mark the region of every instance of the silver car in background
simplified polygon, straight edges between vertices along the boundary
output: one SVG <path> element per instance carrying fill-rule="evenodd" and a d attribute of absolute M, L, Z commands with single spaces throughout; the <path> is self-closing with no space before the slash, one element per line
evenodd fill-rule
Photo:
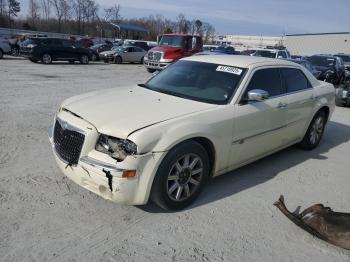
<path fill-rule="evenodd" d="M 117 64 L 124 63 L 124 62 L 135 63 L 143 63 L 143 59 L 147 52 L 141 48 L 140 47 L 130 46 L 124 46 L 120 47 L 115 47 L 110 51 L 103 52 L 100 54 L 100 58 L 106 62 L 113 62 Z"/>

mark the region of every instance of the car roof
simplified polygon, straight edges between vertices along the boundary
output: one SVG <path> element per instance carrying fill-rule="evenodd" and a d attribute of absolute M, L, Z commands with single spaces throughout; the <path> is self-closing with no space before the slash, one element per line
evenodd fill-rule
<path fill-rule="evenodd" d="M 221 56 L 215 55 L 205 55 L 201 56 L 193 56 L 181 59 L 187 61 L 205 62 L 206 63 L 222 64 L 225 65 L 238 67 L 245 68 L 260 66 L 266 65 L 279 66 L 296 66 L 296 64 L 292 62 L 286 60 L 270 58 L 250 56 L 236 55 L 219 55 Z"/>

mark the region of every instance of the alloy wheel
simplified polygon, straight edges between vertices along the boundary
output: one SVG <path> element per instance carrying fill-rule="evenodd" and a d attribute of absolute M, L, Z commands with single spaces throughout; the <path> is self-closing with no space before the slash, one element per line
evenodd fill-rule
<path fill-rule="evenodd" d="M 203 164 L 202 160 L 197 154 L 190 153 L 183 156 L 176 161 L 172 166 L 168 175 L 167 180 L 167 191 L 168 197 L 174 201 L 182 201 L 187 199 L 192 196 L 199 186 L 203 176 Z"/>
<path fill-rule="evenodd" d="M 324 127 L 324 120 L 322 116 L 318 116 L 315 120 L 312 126 L 310 133 L 310 140 L 311 144 L 317 144 L 320 139 L 321 138 Z"/>
<path fill-rule="evenodd" d="M 43 63 L 48 64 L 50 64 L 52 61 L 52 59 L 50 55 L 48 54 L 44 54 L 42 58 Z"/>

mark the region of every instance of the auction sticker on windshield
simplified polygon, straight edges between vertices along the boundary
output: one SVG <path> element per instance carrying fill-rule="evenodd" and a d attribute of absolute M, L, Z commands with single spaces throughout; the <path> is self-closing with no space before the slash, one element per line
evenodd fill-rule
<path fill-rule="evenodd" d="M 227 66 L 225 66 L 221 65 L 217 67 L 216 71 L 224 72 L 238 75 L 242 75 L 241 74 L 243 70 L 238 68 Z"/>

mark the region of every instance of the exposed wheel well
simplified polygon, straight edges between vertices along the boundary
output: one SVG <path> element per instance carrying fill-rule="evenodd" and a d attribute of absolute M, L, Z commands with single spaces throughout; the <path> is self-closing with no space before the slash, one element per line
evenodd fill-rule
<path fill-rule="evenodd" d="M 213 175 L 213 171 L 215 166 L 215 160 L 216 156 L 215 149 L 213 144 L 209 139 L 202 137 L 197 137 L 189 139 L 195 141 L 198 143 L 202 146 L 203 146 L 207 153 L 210 161 L 210 170 L 209 174 L 212 175 Z"/>
<path fill-rule="evenodd" d="M 329 115 L 330 112 L 329 107 L 325 106 L 321 107 L 317 112 L 322 111 L 326 114 L 326 121 L 328 121 Z"/>

